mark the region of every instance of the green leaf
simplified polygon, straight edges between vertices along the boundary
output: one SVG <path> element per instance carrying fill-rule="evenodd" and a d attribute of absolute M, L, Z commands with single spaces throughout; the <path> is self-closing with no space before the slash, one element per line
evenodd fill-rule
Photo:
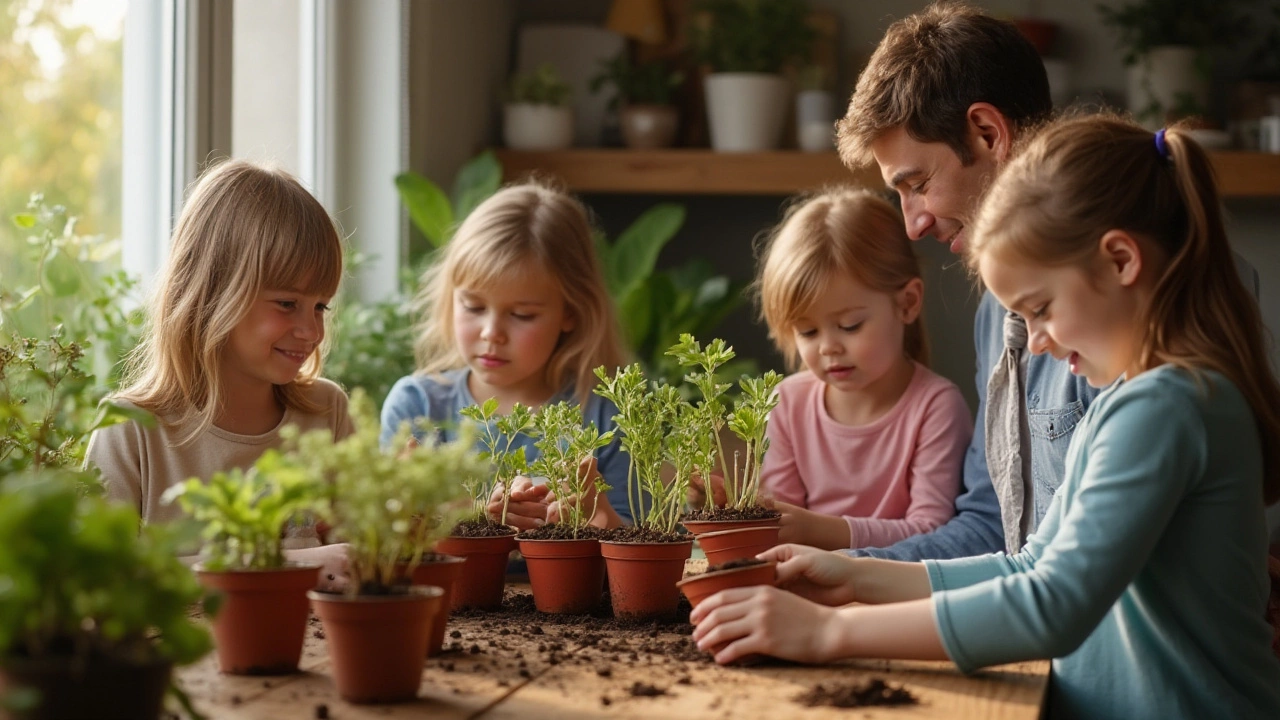
<path fill-rule="evenodd" d="M 499 190 L 502 180 L 503 168 L 492 151 L 486 150 L 462 166 L 455 179 L 453 192 L 454 200 L 454 216 L 458 222 L 462 221 L 482 202 Z"/>
<path fill-rule="evenodd" d="M 430 180 L 413 171 L 408 171 L 396 176 L 395 183 L 396 187 L 413 223 L 435 247 L 440 248 L 447 242 L 454 219 L 453 213 L 448 199 L 442 190 Z"/>
<path fill-rule="evenodd" d="M 56 297 L 66 297 L 74 294 L 81 288 L 81 273 L 77 262 L 61 250 L 54 249 L 44 261 L 41 281 L 42 285 L 47 292 Z"/>
<path fill-rule="evenodd" d="M 622 233 L 614 244 L 610 265 L 617 284 L 614 297 L 624 296 L 636 286 L 652 275 L 661 250 L 678 232 L 685 220 L 685 208 L 679 204 L 663 203 L 649 209 Z"/>
<path fill-rule="evenodd" d="M 27 213 L 20 213 L 12 216 L 12 220 L 17 227 L 25 229 L 29 229 L 35 226 L 37 220 L 34 215 Z"/>
<path fill-rule="evenodd" d="M 636 349 L 643 348 L 653 326 L 653 301 L 650 281 L 638 285 L 617 301 L 619 321 L 623 329 L 629 346 Z"/>

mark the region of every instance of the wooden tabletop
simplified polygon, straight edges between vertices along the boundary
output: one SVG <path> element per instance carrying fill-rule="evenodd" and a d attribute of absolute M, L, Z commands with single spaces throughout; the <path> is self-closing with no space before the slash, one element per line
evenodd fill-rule
<path fill-rule="evenodd" d="M 197 709 L 210 718 L 340 719 L 433 717 L 466 720 L 473 718 L 569 720 L 600 717 L 674 719 L 677 713 L 688 719 L 815 718 L 1038 718 L 1047 683 L 1048 662 L 1004 666 L 964 677 L 949 663 L 890 661 L 854 661 L 817 668 L 769 661 L 748 667 L 719 667 L 692 645 L 687 624 L 605 628 L 602 620 L 573 620 L 473 613 L 450 620 L 444 655 L 426 660 L 418 701 L 397 705 L 357 706 L 340 700 L 332 683 L 323 632 L 317 618 L 312 618 L 298 675 L 268 678 L 221 675 L 213 655 L 176 673 L 181 686 L 190 694 Z M 796 699 L 820 684 L 829 689 L 875 679 L 908 689 L 918 704 L 886 707 L 806 707 Z M 527 586 L 507 590 L 516 606 L 528 605 Z"/>

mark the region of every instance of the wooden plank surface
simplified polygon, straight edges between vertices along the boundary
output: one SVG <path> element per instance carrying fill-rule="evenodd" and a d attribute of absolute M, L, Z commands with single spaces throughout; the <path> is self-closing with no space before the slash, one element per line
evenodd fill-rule
<path fill-rule="evenodd" d="M 847 170 L 834 152 L 816 153 L 781 151 L 754 153 L 717 153 L 709 150 L 689 149 L 638 151 L 615 149 L 575 149 L 560 151 L 527 152 L 496 149 L 507 180 L 519 179 L 534 171 L 560 178 L 573 191 L 586 193 L 772 195 L 788 195 L 834 183 L 849 183 L 883 191 L 883 181 L 875 166 L 854 171 Z M 1280 154 L 1230 151 L 1210 152 L 1223 197 L 1280 197 Z"/>

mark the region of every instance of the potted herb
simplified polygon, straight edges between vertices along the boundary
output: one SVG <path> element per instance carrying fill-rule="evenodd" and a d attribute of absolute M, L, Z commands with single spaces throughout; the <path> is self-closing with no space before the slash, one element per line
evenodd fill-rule
<path fill-rule="evenodd" d="M 778 146 L 787 117 L 791 87 L 781 71 L 791 62 L 807 60 L 814 34 L 807 21 L 809 7 L 800 0 L 704 0 L 691 33 L 696 59 L 711 70 L 704 82 L 712 148 L 721 152 L 754 152 L 774 149 Z"/>
<path fill-rule="evenodd" d="M 596 451 L 612 442 L 613 430 L 601 434 L 593 423 L 584 425 L 580 405 L 562 401 L 542 407 L 533 419 L 539 438 L 534 442 L 540 456 L 532 463 L 531 471 L 535 476 L 546 477 L 560 508 L 560 520 L 517 535 L 520 552 L 527 561 L 531 587 L 537 609 L 542 612 L 577 614 L 588 612 L 600 604 L 605 570 L 598 539 L 599 530 L 589 525 L 602 495 L 610 489 L 590 461 Z"/>
<path fill-rule="evenodd" d="M 328 494 L 320 509 L 336 536 L 348 543 L 348 571 L 351 581 L 345 594 L 310 591 L 313 607 L 324 625 L 337 689 L 342 697 L 352 703 L 393 702 L 416 697 L 436 615 L 442 610 L 443 590 L 438 587 L 411 586 L 403 567 L 415 565 L 466 506 L 458 479 L 482 474 L 486 467 L 474 450 L 474 428 L 465 424 L 454 442 L 409 447 L 395 457 L 380 451 L 378 418 L 371 402 L 361 391 L 355 392 L 351 404 L 356 432 L 335 444 L 327 432 L 286 433 L 286 452 L 328 485 Z M 407 425 L 399 430 L 392 447 L 407 447 L 411 434 Z"/>
<path fill-rule="evenodd" d="M 608 107 L 618 110 L 622 136 L 627 147 L 634 149 L 652 149 L 670 147 L 675 139 L 678 122 L 678 112 L 672 101 L 673 92 L 684 82 L 683 72 L 670 70 L 662 62 L 632 64 L 624 50 L 612 59 L 601 62 L 601 72 L 591 80 L 590 88 L 594 94 L 609 83 L 614 86 L 615 94 Z"/>
<path fill-rule="evenodd" d="M 472 511 L 468 517 L 454 526 L 448 536 L 437 543 L 436 550 L 441 553 L 465 558 L 466 563 L 454 589 L 451 608 L 495 608 L 501 605 L 509 555 L 516 547 L 516 531 L 505 523 L 506 508 L 514 478 L 527 472 L 528 464 L 524 446 L 512 447 L 517 436 L 533 429 L 533 412 L 518 402 L 506 416 L 497 415 L 498 402 L 494 397 L 481 404 L 462 409 L 462 415 L 481 426 L 482 459 L 489 463 L 490 472 L 475 474 L 462 481 L 472 500 Z M 487 515 L 486 507 L 492 496 L 500 490 L 504 509 L 496 521 Z"/>
<path fill-rule="evenodd" d="M 1249 24 L 1239 11 L 1236 0 L 1138 0 L 1122 6 L 1097 5 L 1097 9 L 1104 24 L 1115 29 L 1125 53 L 1124 61 L 1128 68 L 1129 109 L 1139 121 L 1150 127 L 1159 127 L 1179 118 L 1207 114 L 1211 65 L 1208 50 L 1231 38 L 1238 38 L 1247 32 Z"/>
<path fill-rule="evenodd" d="M 601 382 L 594 391 L 619 407 L 615 420 L 621 435 L 621 446 L 628 452 L 631 462 L 628 477 L 628 500 L 636 525 L 613 530 L 600 546 L 607 565 L 614 616 L 629 618 L 658 618 L 674 614 L 680 597 L 675 585 L 693 548 L 691 539 L 676 532 L 691 477 L 710 445 L 686 430 L 690 425 L 678 420 L 695 412 L 675 388 L 666 384 L 650 386 L 639 364 L 632 364 L 610 376 L 602 366 L 595 371 Z M 669 461 L 675 472 L 669 483 L 662 478 L 664 463 Z"/>
<path fill-rule="evenodd" d="M 173 666 L 192 663 L 212 649 L 207 631 L 191 617 L 190 608 L 204 596 L 198 581 L 176 557 L 177 541 L 170 527 L 142 526 L 135 511 L 83 492 L 84 484 L 97 482 L 93 474 L 60 469 L 6 476 L 0 486 L 0 574 L 6 590 L 0 593 L 0 688 L 11 718 L 157 718 Z M 191 711 L 185 695 L 175 687 L 171 689 Z"/>
<path fill-rule="evenodd" d="M 213 624 L 220 669 L 229 674 L 271 675 L 297 672 L 309 613 L 307 592 L 317 585 L 320 565 L 286 562 L 281 534 L 286 524 L 317 504 L 321 489 L 298 464 L 288 462 L 278 451 L 268 450 L 247 473 L 239 469 L 214 474 L 206 483 L 195 477 L 169 488 L 162 497 L 165 503 L 176 501 L 193 520 L 203 525 L 204 560 L 194 568 L 203 586 L 224 595 L 222 609 Z"/>
<path fill-rule="evenodd" d="M 572 109 L 568 105 L 571 89 L 550 64 L 543 64 L 530 73 L 517 75 L 511 80 L 504 109 L 504 137 L 507 147 L 518 150 L 551 150 L 567 148 L 572 144 L 574 128 Z"/>

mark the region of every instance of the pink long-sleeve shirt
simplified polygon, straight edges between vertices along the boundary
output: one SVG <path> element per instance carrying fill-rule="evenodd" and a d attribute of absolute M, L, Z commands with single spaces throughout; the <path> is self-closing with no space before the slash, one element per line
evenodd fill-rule
<path fill-rule="evenodd" d="M 761 485 L 765 495 L 824 514 L 844 517 L 850 527 L 851 547 L 883 547 L 942 525 L 954 515 L 954 502 L 960 486 L 963 457 L 973 432 L 973 421 L 962 395 L 954 384 L 918 364 L 911 381 L 894 408 L 873 423 L 857 427 L 840 424 L 829 415 L 824 404 L 824 384 L 808 371 L 788 377 L 779 387 L 779 402 L 769 418 L 768 433 L 770 444 L 763 463 Z"/>

